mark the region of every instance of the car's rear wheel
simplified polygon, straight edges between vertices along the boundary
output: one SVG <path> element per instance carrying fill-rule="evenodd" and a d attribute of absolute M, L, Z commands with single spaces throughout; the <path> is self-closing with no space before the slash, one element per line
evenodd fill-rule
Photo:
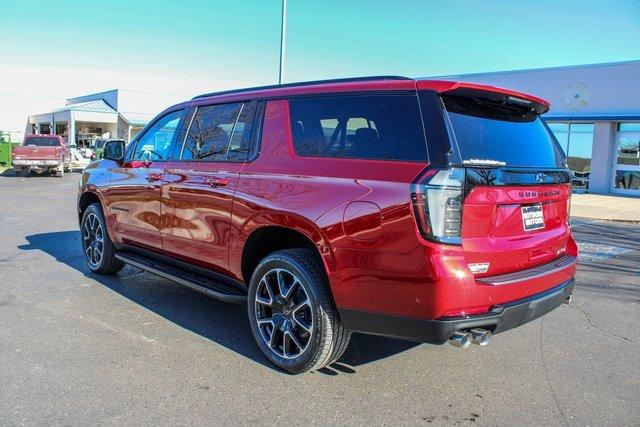
<path fill-rule="evenodd" d="M 252 276 L 249 289 L 248 306 L 249 318 L 253 333 L 259 347 L 265 356 L 275 365 L 291 373 L 296 374 L 319 369 L 337 360 L 347 348 L 351 333 L 343 327 L 329 292 L 328 281 L 320 262 L 312 251 L 305 249 L 293 249 L 274 252 L 262 260 L 256 268 Z"/>
<path fill-rule="evenodd" d="M 101 206 L 97 203 L 93 203 L 87 207 L 82 217 L 81 224 L 81 228 L 82 246 L 84 258 L 87 265 L 93 272 L 100 274 L 114 274 L 121 270 L 124 266 L 123 262 L 115 258 L 116 250 L 108 234 L 104 217 Z"/>

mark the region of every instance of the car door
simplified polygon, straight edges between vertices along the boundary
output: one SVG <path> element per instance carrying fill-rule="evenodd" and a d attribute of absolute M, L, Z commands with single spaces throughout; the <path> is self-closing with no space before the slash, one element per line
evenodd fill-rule
<path fill-rule="evenodd" d="M 170 112 L 158 118 L 134 143 L 132 149 L 127 149 L 127 157 L 123 163 L 114 167 L 109 188 L 106 194 L 106 209 L 113 226 L 114 238 L 119 242 L 158 252 L 162 251 L 160 230 L 162 226 L 160 206 L 162 176 L 167 160 L 172 154 L 185 113 L 184 108 Z"/>
<path fill-rule="evenodd" d="M 162 230 L 163 249 L 169 256 L 224 274 L 228 272 L 228 254 L 233 198 L 240 172 L 246 162 L 257 102 L 235 102 L 222 104 L 195 106 L 190 115 L 189 129 L 184 133 L 184 142 L 174 153 L 174 159 L 167 163 L 162 182 L 162 214 L 164 226 Z"/>

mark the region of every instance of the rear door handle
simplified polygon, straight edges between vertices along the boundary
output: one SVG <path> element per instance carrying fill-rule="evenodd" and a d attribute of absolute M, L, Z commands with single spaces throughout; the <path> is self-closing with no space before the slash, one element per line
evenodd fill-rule
<path fill-rule="evenodd" d="M 209 177 L 206 179 L 206 183 L 211 187 L 218 187 L 227 186 L 229 182 L 230 181 L 226 178 Z"/>

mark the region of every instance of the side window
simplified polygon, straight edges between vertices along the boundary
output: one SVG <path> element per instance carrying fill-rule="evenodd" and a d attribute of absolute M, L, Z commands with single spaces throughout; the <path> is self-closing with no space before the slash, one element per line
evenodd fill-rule
<path fill-rule="evenodd" d="M 257 102 L 248 102 L 243 105 L 242 109 L 233 131 L 227 155 L 227 160 L 243 161 L 247 160 L 254 124 L 257 105 Z"/>
<path fill-rule="evenodd" d="M 385 159 L 405 161 L 427 161 L 427 149 L 417 95 L 343 95 L 342 96 L 315 98 L 302 98 L 289 100 L 294 147 L 297 154 L 302 156 L 369 159 Z"/>
<path fill-rule="evenodd" d="M 157 121 L 138 141 L 132 155 L 132 160 L 164 160 L 170 158 L 172 152 L 173 144 L 177 136 L 177 130 L 183 117 L 184 110 L 177 110 L 166 115 Z"/>
<path fill-rule="evenodd" d="M 242 136 L 245 126 L 244 122 L 238 127 L 238 123 L 245 105 L 241 103 L 233 103 L 198 107 L 187 134 L 181 155 L 181 159 L 190 160 L 221 161 L 227 160 L 229 153 L 239 154 L 242 149 Z"/>

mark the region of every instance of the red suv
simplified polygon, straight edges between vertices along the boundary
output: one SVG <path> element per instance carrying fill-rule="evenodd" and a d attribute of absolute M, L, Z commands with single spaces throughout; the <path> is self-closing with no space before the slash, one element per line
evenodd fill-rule
<path fill-rule="evenodd" d="M 152 121 L 129 145 L 114 140 L 105 145 L 105 159 L 89 165 L 84 172 L 77 206 L 87 266 L 98 274 L 116 273 L 127 263 L 224 301 L 247 303 L 249 321 L 258 346 L 272 363 L 292 373 L 318 369 L 338 359 L 347 348 L 352 330 L 437 344 L 448 342 L 461 347 L 487 344 L 491 336 L 526 323 L 568 302 L 573 291 L 577 249 L 569 224 L 570 176 L 563 152 L 540 116 L 550 107 L 546 101 L 523 93 L 478 84 L 393 77 L 377 77 L 291 84 L 207 94 L 169 108 Z"/>

